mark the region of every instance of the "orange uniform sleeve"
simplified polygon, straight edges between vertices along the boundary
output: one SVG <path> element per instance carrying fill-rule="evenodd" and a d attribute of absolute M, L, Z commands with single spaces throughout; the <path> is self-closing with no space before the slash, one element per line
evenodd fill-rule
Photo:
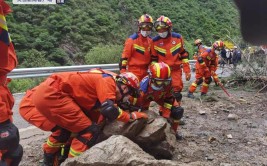
<path fill-rule="evenodd" d="M 128 59 L 131 57 L 133 44 L 133 40 L 130 38 L 128 38 L 125 42 L 123 51 L 121 57 L 119 66 L 120 68 L 120 70 L 126 70 L 128 63 Z"/>
<path fill-rule="evenodd" d="M 180 57 L 182 61 L 183 67 L 183 69 L 184 73 L 189 73 L 191 72 L 190 68 L 189 59 L 189 54 L 184 48 L 184 41 L 181 35 L 181 43 L 183 47 L 182 48 L 180 52 Z"/>
<path fill-rule="evenodd" d="M 184 51 L 181 55 L 182 62 L 183 66 L 183 69 L 184 73 L 190 73 L 191 70 L 190 69 L 189 58 L 188 60 L 189 56 L 188 52 L 184 50 Z"/>
<path fill-rule="evenodd" d="M 128 112 L 124 111 L 119 108 L 120 114 L 117 119 L 117 120 L 122 122 L 127 123 L 130 121 L 130 114 Z"/>
<path fill-rule="evenodd" d="M 198 58 L 198 61 L 200 65 L 200 68 L 205 69 L 207 67 L 205 63 L 205 60 L 208 55 L 208 52 L 204 52 L 200 54 Z"/>

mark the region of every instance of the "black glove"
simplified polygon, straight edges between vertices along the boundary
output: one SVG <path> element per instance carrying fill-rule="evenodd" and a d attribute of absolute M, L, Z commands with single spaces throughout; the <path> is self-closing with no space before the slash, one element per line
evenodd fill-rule
<path fill-rule="evenodd" d="M 170 115 L 173 119 L 178 120 L 179 120 L 183 117 L 184 109 L 183 107 L 179 106 L 172 106 L 171 111 L 171 115 Z"/>

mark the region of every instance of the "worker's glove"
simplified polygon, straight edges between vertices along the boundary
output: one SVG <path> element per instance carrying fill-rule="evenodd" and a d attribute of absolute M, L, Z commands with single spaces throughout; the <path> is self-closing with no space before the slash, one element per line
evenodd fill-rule
<path fill-rule="evenodd" d="M 126 69 L 122 69 L 121 68 L 120 73 L 122 73 L 126 72 Z"/>
<path fill-rule="evenodd" d="M 130 121 L 134 121 L 141 118 L 147 119 L 148 117 L 146 113 L 142 112 L 138 112 L 134 111 L 135 112 L 130 113 Z"/>
<path fill-rule="evenodd" d="M 184 112 L 184 108 L 180 106 L 172 106 L 171 111 L 171 112 L 170 116 L 175 120 L 180 120 L 183 116 Z"/>
<path fill-rule="evenodd" d="M 189 72 L 190 73 L 185 73 L 186 77 L 186 81 L 189 81 L 191 77 L 191 73 Z"/>

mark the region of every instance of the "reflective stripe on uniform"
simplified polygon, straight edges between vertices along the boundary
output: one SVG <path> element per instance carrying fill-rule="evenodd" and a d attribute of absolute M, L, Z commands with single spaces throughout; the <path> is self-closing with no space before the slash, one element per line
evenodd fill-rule
<path fill-rule="evenodd" d="M 126 66 L 128 62 L 128 60 L 122 60 L 122 62 L 121 62 L 123 66 Z"/>
<path fill-rule="evenodd" d="M 132 45 L 135 47 L 133 48 L 140 50 L 144 52 L 145 50 L 145 48 L 136 44 Z"/>
<path fill-rule="evenodd" d="M 168 103 L 164 103 L 164 107 L 168 109 L 171 109 L 172 105 Z"/>
<path fill-rule="evenodd" d="M 210 85 L 204 82 L 203 85 L 204 86 L 208 87 Z"/>
<path fill-rule="evenodd" d="M 61 146 L 65 144 L 63 143 L 54 143 L 49 140 L 49 137 L 46 143 L 48 146 L 53 148 L 54 146 L 54 148 L 58 147 L 62 147 Z"/>
<path fill-rule="evenodd" d="M 190 84 L 195 87 L 197 87 L 197 84 L 195 83 Z"/>
<path fill-rule="evenodd" d="M 71 147 L 69 153 L 73 156 L 75 157 L 81 155 L 82 152 L 78 152 L 76 151 L 72 148 Z"/>
<path fill-rule="evenodd" d="M 182 63 L 189 63 L 189 60 L 188 59 L 184 59 L 183 58 Z"/>
<path fill-rule="evenodd" d="M 155 46 L 155 50 L 156 50 L 161 53 L 166 54 L 166 50 L 159 47 Z"/>
<path fill-rule="evenodd" d="M 177 50 L 181 47 L 181 43 L 180 43 L 176 45 L 170 49 L 171 53 L 174 54 L 172 53 L 179 51 Z"/>
<path fill-rule="evenodd" d="M 4 29 L 4 30 L 8 31 L 7 25 L 6 22 L 5 16 L 0 14 L 0 28 Z"/>
<path fill-rule="evenodd" d="M 118 120 L 121 116 L 123 111 L 118 107 L 119 114 L 117 118 Z"/>

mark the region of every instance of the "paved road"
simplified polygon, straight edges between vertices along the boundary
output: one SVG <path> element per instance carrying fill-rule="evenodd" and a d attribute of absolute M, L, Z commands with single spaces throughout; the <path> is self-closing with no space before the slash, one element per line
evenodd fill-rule
<path fill-rule="evenodd" d="M 20 129 L 21 129 L 31 126 L 31 125 L 22 118 L 21 117 L 18 111 L 19 104 L 21 100 L 22 96 L 23 98 L 24 93 L 16 93 L 18 94 L 13 94 L 15 99 L 15 104 L 13 110 L 14 114 L 13 117 L 15 125 Z M 230 76 L 231 72 L 231 69 L 227 68 L 222 69 L 220 68 L 217 71 L 217 75 L 218 73 L 219 77 L 226 77 Z M 195 74 L 196 73 L 192 72 L 191 80 L 189 81 L 194 81 L 195 75 Z M 185 78 L 183 75 L 183 79 Z"/>

